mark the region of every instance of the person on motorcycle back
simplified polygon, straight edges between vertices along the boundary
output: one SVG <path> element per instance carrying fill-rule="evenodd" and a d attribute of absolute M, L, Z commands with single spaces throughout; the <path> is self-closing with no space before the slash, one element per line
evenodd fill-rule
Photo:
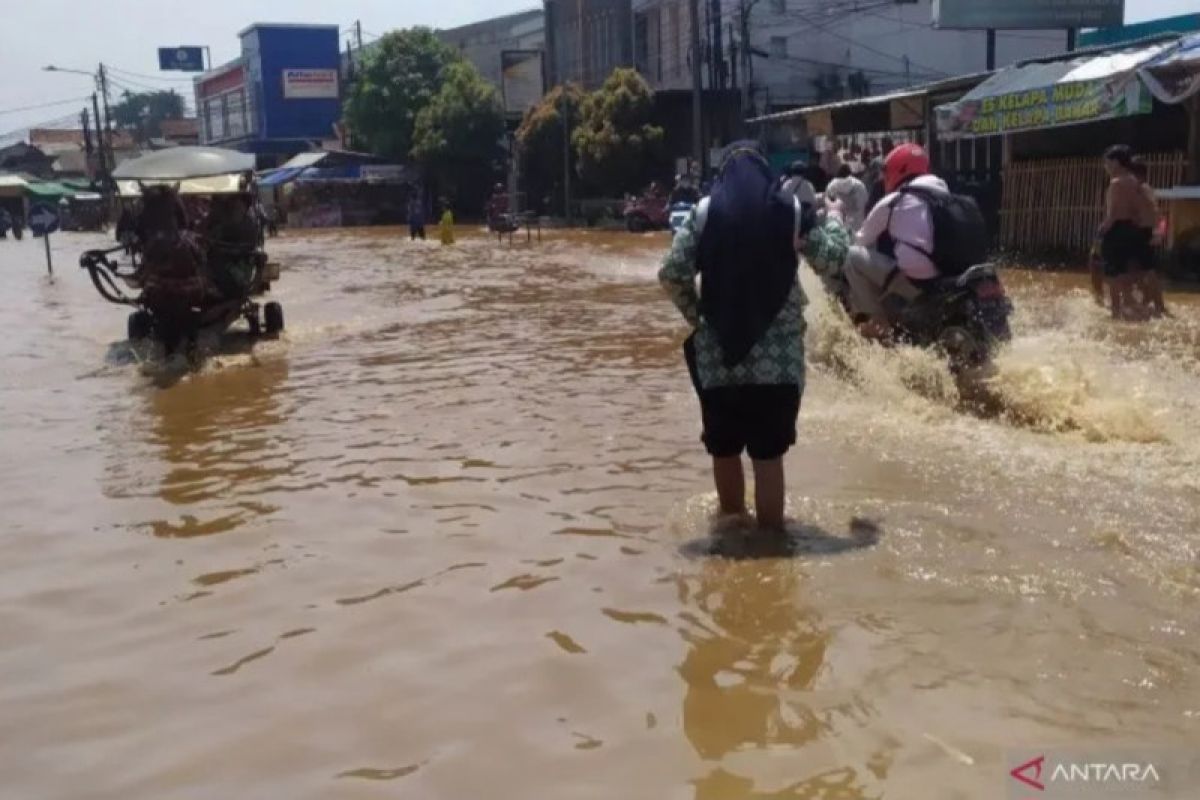
<path fill-rule="evenodd" d="M 922 192 L 949 196 L 950 190 L 944 181 L 931 173 L 930 160 L 924 148 L 915 144 L 905 144 L 894 149 L 884 161 L 885 196 L 870 212 L 859 231 L 845 268 L 850 294 L 849 301 L 851 313 L 865 335 L 879 337 L 886 335 L 891 326 L 883 298 L 890 295 L 907 302 L 919 296 L 925 286 L 940 275 L 933 259 L 934 235 L 932 215 Z"/>

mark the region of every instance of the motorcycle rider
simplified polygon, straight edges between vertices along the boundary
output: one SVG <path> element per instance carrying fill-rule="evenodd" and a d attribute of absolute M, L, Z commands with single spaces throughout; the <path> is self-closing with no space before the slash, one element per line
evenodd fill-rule
<path fill-rule="evenodd" d="M 911 301 L 920 295 L 927 284 L 939 276 L 939 270 L 933 261 L 934 237 L 932 215 L 925 200 L 916 194 L 902 191 L 909 187 L 934 193 L 949 195 L 949 187 L 942 179 L 932 174 L 929 156 L 923 147 L 915 144 L 905 144 L 893 150 L 884 162 L 884 181 L 887 194 L 871 211 L 857 234 L 855 247 L 851 248 L 845 268 L 852 317 L 857 321 L 863 334 L 877 338 L 887 335 L 891 327 L 884 297 L 896 298 L 901 302 Z"/>

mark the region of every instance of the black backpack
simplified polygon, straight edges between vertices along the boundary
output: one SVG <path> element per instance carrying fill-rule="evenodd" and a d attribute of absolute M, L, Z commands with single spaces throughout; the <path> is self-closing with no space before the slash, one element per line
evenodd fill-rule
<path fill-rule="evenodd" d="M 966 195 L 939 192 L 923 187 L 909 185 L 900 189 L 899 194 L 910 194 L 922 200 L 930 210 L 934 233 L 934 245 L 932 254 L 908 242 L 902 242 L 930 258 L 943 276 L 951 277 L 961 275 L 973 266 L 988 261 L 989 235 L 986 223 L 975 199 Z"/>

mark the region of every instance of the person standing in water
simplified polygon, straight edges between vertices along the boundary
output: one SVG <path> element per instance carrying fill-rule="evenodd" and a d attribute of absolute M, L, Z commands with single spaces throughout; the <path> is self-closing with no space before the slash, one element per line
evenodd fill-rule
<path fill-rule="evenodd" d="M 1106 214 L 1098 230 L 1101 241 L 1101 252 L 1106 274 L 1110 280 L 1110 292 L 1113 318 L 1121 319 L 1131 301 L 1131 291 L 1137 273 L 1152 263 L 1153 255 L 1151 244 L 1152 229 L 1144 227 L 1145 194 L 1133 172 L 1133 157 L 1131 149 L 1125 145 L 1115 145 L 1107 150 L 1102 163 L 1111 180 L 1106 195 Z"/>
<path fill-rule="evenodd" d="M 728 147 L 710 197 L 703 199 L 678 232 L 658 276 L 663 288 L 693 330 L 684 347 L 689 372 L 700 401 L 705 448 L 713 460 L 713 473 L 722 515 L 746 513 L 744 470 L 741 455 L 747 451 L 754 468 L 756 517 L 760 530 L 782 531 L 784 525 L 785 481 L 782 457 L 796 441 L 796 425 L 805 379 L 804 337 L 806 297 L 797 279 L 798 259 L 794 245 L 803 233 L 802 221 L 813 217 L 811 209 L 805 214 L 799 201 L 779 191 L 757 142 L 739 142 Z M 702 283 L 697 293 L 696 276 Z"/>
<path fill-rule="evenodd" d="M 1136 280 L 1146 301 L 1150 303 L 1155 316 L 1171 316 L 1166 308 L 1161 279 L 1158 273 L 1155 252 L 1157 232 L 1159 224 L 1159 211 L 1155 192 L 1148 182 L 1149 170 L 1145 161 L 1138 156 L 1132 160 L 1131 172 L 1138 182 L 1142 195 L 1138 213 L 1138 225 L 1147 231 L 1150 244 L 1148 262 L 1140 265 L 1140 271 L 1136 273 Z"/>
<path fill-rule="evenodd" d="M 420 238 L 423 242 L 426 238 L 425 225 L 425 213 L 424 204 L 420 192 L 416 192 L 409 202 L 408 215 L 408 220 L 410 236 L 410 240 L 414 241 Z"/>
<path fill-rule="evenodd" d="M 454 225 L 454 218 L 453 213 L 447 201 L 443 201 L 442 205 L 444 209 L 439 222 L 439 237 L 442 245 L 453 245 L 455 242 Z"/>

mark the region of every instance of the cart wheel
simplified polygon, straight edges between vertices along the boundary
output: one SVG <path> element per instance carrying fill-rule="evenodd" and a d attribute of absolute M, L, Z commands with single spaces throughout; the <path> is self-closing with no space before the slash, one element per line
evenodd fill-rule
<path fill-rule="evenodd" d="M 130 314 L 127 321 L 127 329 L 128 339 L 132 341 L 141 340 L 151 337 L 153 328 L 152 316 L 147 312 L 143 310 L 139 310 Z"/>
<path fill-rule="evenodd" d="M 282 307 L 278 302 L 268 302 L 263 309 L 263 313 L 266 333 L 269 335 L 275 335 L 281 332 L 284 328 L 284 319 Z"/>

